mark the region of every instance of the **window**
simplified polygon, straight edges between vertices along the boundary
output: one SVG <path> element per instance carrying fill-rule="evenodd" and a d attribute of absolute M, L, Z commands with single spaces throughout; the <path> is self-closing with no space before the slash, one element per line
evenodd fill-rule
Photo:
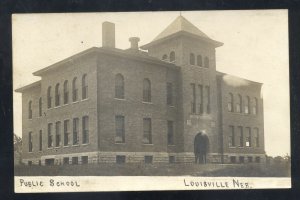
<path fill-rule="evenodd" d="M 66 81 L 68 80 L 64 81 L 64 104 L 67 104 L 69 101 L 69 90 L 68 81 Z"/>
<path fill-rule="evenodd" d="M 68 165 L 69 163 L 69 157 L 64 157 L 63 159 L 63 163 L 64 165 Z"/>
<path fill-rule="evenodd" d="M 201 68 L 202 64 L 202 57 L 203 56 L 199 55 L 197 57 L 197 66 L 200 66 Z"/>
<path fill-rule="evenodd" d="M 204 87 L 206 88 L 207 104 L 206 109 L 206 113 L 209 114 L 210 114 L 210 87 L 208 86 Z"/>
<path fill-rule="evenodd" d="M 253 162 L 253 158 L 250 156 L 248 156 L 248 163 L 252 163 Z"/>
<path fill-rule="evenodd" d="M 191 91 L 192 96 L 191 103 L 191 113 L 194 114 L 196 113 L 196 88 L 194 82 L 193 84 L 192 82 L 191 87 L 192 93 Z"/>
<path fill-rule="evenodd" d="M 257 98 L 254 98 L 253 110 L 253 114 L 256 115 L 258 112 L 258 102 Z"/>
<path fill-rule="evenodd" d="M 145 159 L 145 163 L 148 164 L 152 164 L 153 160 L 153 156 L 145 156 L 144 159 Z"/>
<path fill-rule="evenodd" d="M 233 112 L 234 111 L 233 109 L 234 105 L 233 107 L 234 104 L 234 101 L 233 94 L 231 93 L 229 93 L 228 102 L 228 110 L 229 112 Z"/>
<path fill-rule="evenodd" d="M 64 146 L 67 146 L 69 144 L 69 140 L 70 128 L 70 121 L 69 120 L 65 120 L 64 123 Z"/>
<path fill-rule="evenodd" d="M 168 141 L 168 145 L 174 145 L 174 125 L 173 121 L 168 121 L 167 124 Z"/>
<path fill-rule="evenodd" d="M 254 137 L 255 147 L 259 147 L 260 146 L 259 141 L 259 129 L 258 128 L 254 128 Z"/>
<path fill-rule="evenodd" d="M 195 55 L 192 53 L 190 53 L 190 65 L 195 65 Z"/>
<path fill-rule="evenodd" d="M 143 121 L 143 143 L 146 144 L 152 144 L 152 131 L 151 122 L 151 118 L 144 118 Z"/>
<path fill-rule="evenodd" d="M 249 127 L 247 127 L 245 128 L 246 132 L 246 138 L 245 136 L 246 147 L 251 147 L 252 143 L 251 145 L 251 128 Z"/>
<path fill-rule="evenodd" d="M 54 147 L 53 146 L 53 137 L 52 133 L 53 125 L 54 124 L 50 123 L 48 125 L 48 148 Z"/>
<path fill-rule="evenodd" d="M 45 165 L 48 166 L 53 166 L 54 164 L 54 159 L 53 158 L 51 159 L 45 159 Z"/>
<path fill-rule="evenodd" d="M 244 163 L 244 156 L 240 156 L 239 158 L 239 162 L 242 163 Z"/>
<path fill-rule="evenodd" d="M 241 107 L 242 105 L 242 97 L 239 93 L 238 96 L 238 100 L 236 106 L 236 112 L 237 112 L 241 113 L 242 111 Z"/>
<path fill-rule="evenodd" d="M 229 136 L 228 140 L 229 144 L 229 147 L 234 147 L 235 145 L 235 139 L 234 126 L 229 126 Z"/>
<path fill-rule="evenodd" d="M 116 158 L 116 163 L 119 164 L 124 164 L 126 161 L 126 156 L 124 155 L 117 155 Z"/>
<path fill-rule="evenodd" d="M 115 143 L 125 143 L 125 120 L 124 116 L 121 116 L 119 115 L 115 117 L 115 124 L 116 132 L 115 139 Z"/>
<path fill-rule="evenodd" d="M 151 102 L 151 83 L 149 79 L 144 79 L 143 84 L 143 101 L 146 102 Z"/>
<path fill-rule="evenodd" d="M 59 120 L 58 123 L 57 121 L 55 125 L 56 133 L 56 139 L 55 146 L 58 147 L 60 146 L 61 142 L 61 123 Z"/>
<path fill-rule="evenodd" d="M 230 159 L 230 163 L 236 163 L 236 157 L 235 156 L 231 156 Z"/>
<path fill-rule="evenodd" d="M 32 101 L 29 101 L 28 106 L 28 118 L 31 119 L 32 119 Z"/>
<path fill-rule="evenodd" d="M 204 66 L 205 68 L 209 68 L 209 58 L 207 57 L 205 57 L 204 62 Z"/>
<path fill-rule="evenodd" d="M 51 86 L 49 86 L 47 92 L 47 102 L 48 108 L 51 108 L 52 107 L 52 103 L 51 90 Z"/>
<path fill-rule="evenodd" d="M 260 157 L 256 157 L 255 160 L 256 163 L 260 163 L 261 159 Z"/>
<path fill-rule="evenodd" d="M 32 136 L 32 132 L 29 132 L 29 136 L 28 141 L 29 152 L 32 152 L 33 151 L 33 147 Z"/>
<path fill-rule="evenodd" d="M 78 165 L 78 157 L 72 157 L 72 164 L 74 165 Z"/>
<path fill-rule="evenodd" d="M 74 118 L 73 121 L 73 145 L 78 145 L 79 143 L 79 138 L 78 134 L 79 128 L 79 120 L 78 118 Z"/>
<path fill-rule="evenodd" d="M 73 102 L 78 101 L 78 92 L 77 83 L 77 79 L 76 76 L 73 80 L 72 85 L 72 89 L 73 99 L 72 97 Z"/>
<path fill-rule="evenodd" d="M 41 118 L 42 114 L 42 98 L 40 96 L 39 101 L 39 115 Z"/>
<path fill-rule="evenodd" d="M 162 60 L 167 60 L 167 55 L 165 53 L 162 57 Z"/>
<path fill-rule="evenodd" d="M 245 111 L 244 109 L 245 113 L 246 114 L 250 114 L 250 98 L 248 95 L 246 98 L 245 107 Z"/>
<path fill-rule="evenodd" d="M 173 106 L 171 105 L 173 105 L 173 84 L 171 83 L 167 83 L 167 105 Z"/>
<path fill-rule="evenodd" d="M 84 116 L 82 119 L 82 143 L 85 144 L 89 143 L 89 118 L 88 116 Z"/>
<path fill-rule="evenodd" d="M 243 147 L 244 145 L 243 146 L 244 142 L 243 133 L 243 129 L 240 125 L 238 128 L 238 135 L 239 147 Z"/>
<path fill-rule="evenodd" d="M 82 156 L 81 159 L 81 163 L 84 164 L 88 164 L 88 156 Z"/>
<path fill-rule="evenodd" d="M 198 85 L 199 91 L 199 114 L 203 114 L 203 86 L 202 85 Z"/>
<path fill-rule="evenodd" d="M 82 77 L 82 99 L 87 99 L 88 97 L 88 84 L 87 81 L 88 83 L 87 76 L 85 73 Z"/>
<path fill-rule="evenodd" d="M 169 156 L 169 163 L 175 163 L 175 156 Z"/>
<path fill-rule="evenodd" d="M 121 74 L 117 74 L 115 77 L 115 98 L 122 99 L 124 99 L 124 78 Z"/>
<path fill-rule="evenodd" d="M 170 53 L 170 62 L 174 62 L 175 60 L 175 52 L 173 51 L 171 52 Z"/>
<path fill-rule="evenodd" d="M 39 151 L 42 151 L 42 130 L 40 130 L 39 133 Z"/>
<path fill-rule="evenodd" d="M 56 83 L 55 90 L 55 106 L 59 106 L 60 104 L 60 95 L 59 86 L 61 85 L 57 84 Z"/>

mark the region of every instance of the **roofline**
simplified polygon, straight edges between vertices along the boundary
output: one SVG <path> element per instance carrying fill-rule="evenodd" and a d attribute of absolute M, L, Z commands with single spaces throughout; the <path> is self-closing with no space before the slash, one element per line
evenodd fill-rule
<path fill-rule="evenodd" d="M 154 40 L 147 44 L 141 46 L 140 48 L 144 50 L 146 50 L 150 47 L 162 42 L 166 40 L 168 40 L 174 37 L 176 37 L 180 35 L 184 35 L 194 37 L 196 39 L 202 40 L 203 41 L 214 45 L 215 47 L 216 48 L 222 46 L 223 46 L 224 43 L 208 38 L 205 38 L 192 33 L 190 33 L 186 31 L 181 30 L 181 31 L 175 33 L 165 37 L 158 39 L 159 40 Z"/>
<path fill-rule="evenodd" d="M 50 70 L 52 70 L 61 65 L 68 62 L 72 59 L 75 59 L 79 57 L 90 53 L 96 51 L 94 50 L 98 48 L 97 47 L 93 47 L 78 53 L 72 56 L 66 58 L 49 66 L 35 72 L 33 72 L 33 75 L 38 76 L 40 76 L 46 72 Z"/>
<path fill-rule="evenodd" d="M 238 76 L 225 73 L 224 72 L 216 71 L 216 75 L 218 76 L 222 76 L 222 77 L 226 75 L 229 76 L 230 76 L 244 80 L 248 81 L 254 84 L 264 85 L 263 84 L 263 83 L 255 81 L 254 81 L 240 77 Z"/>
<path fill-rule="evenodd" d="M 15 90 L 15 92 L 21 93 L 29 89 L 39 86 L 41 86 L 41 80 L 40 80 L 38 81 L 37 81 L 28 85 L 22 87 Z"/>

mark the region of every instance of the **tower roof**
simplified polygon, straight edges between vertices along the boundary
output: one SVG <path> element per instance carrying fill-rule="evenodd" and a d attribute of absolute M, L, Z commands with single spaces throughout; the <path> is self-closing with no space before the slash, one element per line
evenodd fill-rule
<path fill-rule="evenodd" d="M 178 32 L 183 31 L 202 37 L 210 39 L 207 35 L 200 30 L 194 25 L 185 18 L 182 16 L 178 16 L 169 26 L 156 37 L 153 41 L 155 41 L 166 37 L 170 35 L 174 34 Z"/>
<path fill-rule="evenodd" d="M 158 43 L 159 42 L 172 37 L 180 34 L 183 35 L 188 35 L 198 39 L 202 39 L 202 40 L 214 45 L 216 47 L 222 46 L 224 44 L 223 43 L 213 40 L 200 30 L 194 25 L 185 18 L 184 17 L 180 15 L 156 37 L 149 43 L 140 47 L 143 49 L 147 49 L 148 47 Z"/>

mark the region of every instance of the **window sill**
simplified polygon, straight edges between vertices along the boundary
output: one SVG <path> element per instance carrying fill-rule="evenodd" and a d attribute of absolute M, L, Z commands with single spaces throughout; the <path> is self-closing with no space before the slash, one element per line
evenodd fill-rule
<path fill-rule="evenodd" d="M 64 145 L 63 148 L 71 147 L 70 146 L 70 144 L 66 145 Z"/>
<path fill-rule="evenodd" d="M 175 147 L 177 145 L 173 144 L 169 144 L 166 146 L 170 146 Z"/>
<path fill-rule="evenodd" d="M 143 145 L 149 146 L 153 146 L 155 144 L 151 143 L 152 144 L 143 143 Z"/>
<path fill-rule="evenodd" d="M 115 100 L 123 101 L 127 101 L 126 100 L 125 98 L 120 98 L 114 97 Z"/>
<path fill-rule="evenodd" d="M 54 149 L 58 149 L 62 147 L 60 146 L 55 146 Z"/>
<path fill-rule="evenodd" d="M 81 146 L 87 146 L 91 143 L 83 143 L 85 144 L 81 144 Z"/>
<path fill-rule="evenodd" d="M 124 141 L 123 143 L 119 142 L 121 143 L 115 142 L 116 145 L 125 145 L 126 143 Z"/>
<path fill-rule="evenodd" d="M 81 145 L 78 144 L 74 144 L 76 145 L 72 145 L 72 147 L 79 147 Z"/>
<path fill-rule="evenodd" d="M 142 103 L 146 104 L 153 105 L 153 102 L 148 102 L 142 101 Z"/>

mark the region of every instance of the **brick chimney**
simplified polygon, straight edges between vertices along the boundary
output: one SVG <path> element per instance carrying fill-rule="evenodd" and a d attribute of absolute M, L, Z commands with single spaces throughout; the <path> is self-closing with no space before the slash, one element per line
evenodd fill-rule
<path fill-rule="evenodd" d="M 115 24 L 110 22 L 106 22 L 108 21 L 102 23 L 102 46 L 104 47 L 115 48 Z"/>
<path fill-rule="evenodd" d="M 140 40 L 140 38 L 136 37 L 130 37 L 129 40 L 131 44 L 131 45 L 130 49 L 133 50 L 139 51 L 137 50 L 139 50 L 139 46 L 138 43 Z"/>

